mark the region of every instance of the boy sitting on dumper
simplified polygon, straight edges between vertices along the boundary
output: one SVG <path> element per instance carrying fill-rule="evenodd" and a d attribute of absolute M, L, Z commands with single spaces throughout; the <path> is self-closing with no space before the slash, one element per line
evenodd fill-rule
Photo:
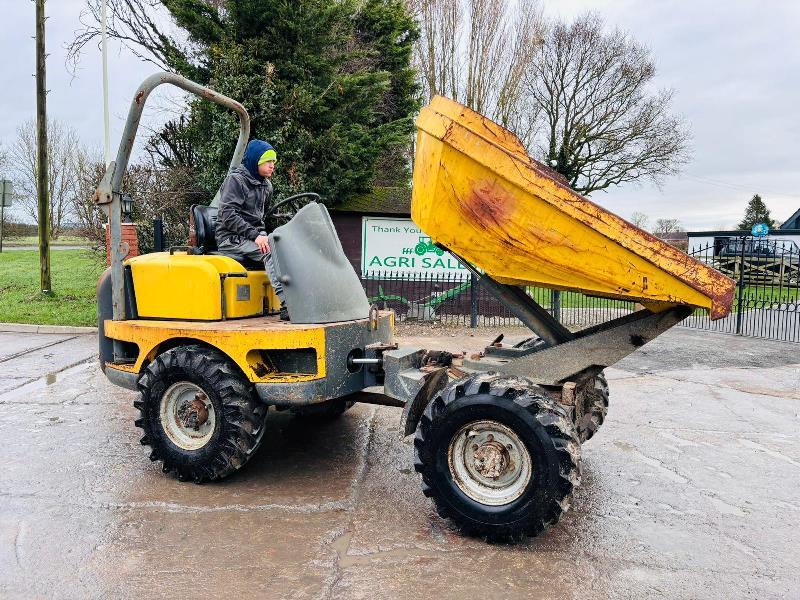
<path fill-rule="evenodd" d="M 264 222 L 264 213 L 272 198 L 273 188 L 270 180 L 275 168 L 276 152 L 270 144 L 262 140 L 254 139 L 248 143 L 241 165 L 229 174 L 224 181 L 220 193 L 220 200 L 215 231 L 215 235 L 219 252 L 240 262 L 246 259 L 264 262 L 265 268 L 273 288 L 280 301 L 280 320 L 289 320 L 282 286 L 276 274 Z"/>

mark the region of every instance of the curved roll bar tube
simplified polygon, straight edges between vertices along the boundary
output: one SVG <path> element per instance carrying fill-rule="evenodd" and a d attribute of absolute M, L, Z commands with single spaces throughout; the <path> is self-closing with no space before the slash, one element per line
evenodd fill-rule
<path fill-rule="evenodd" d="M 173 73 L 163 72 L 154 74 L 145 79 L 137 90 L 131 103 L 116 160 L 108 165 L 106 172 L 94 196 L 95 203 L 104 206 L 108 217 L 108 225 L 111 230 L 111 268 L 113 320 L 122 320 L 126 319 L 124 298 L 123 261 L 129 249 L 123 247 L 121 239 L 121 185 L 131 154 L 146 100 L 152 91 L 160 85 L 168 83 L 203 98 L 229 108 L 239 115 L 240 132 L 229 170 L 233 170 L 241 162 L 250 133 L 250 120 L 248 112 L 242 104 L 209 88 Z M 117 342 L 115 342 L 115 359 L 123 354 L 117 351 Z"/>

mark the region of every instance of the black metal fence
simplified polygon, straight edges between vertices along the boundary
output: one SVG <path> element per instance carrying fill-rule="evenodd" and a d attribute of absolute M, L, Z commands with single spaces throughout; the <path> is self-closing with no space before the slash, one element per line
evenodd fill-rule
<path fill-rule="evenodd" d="M 393 309 L 400 321 L 438 322 L 445 325 L 478 326 L 518 326 L 523 325 L 493 294 L 468 275 L 458 274 L 406 274 L 374 272 L 362 279 L 369 300 L 383 308 Z M 548 289 L 530 287 L 526 290 L 542 306 L 568 327 L 578 329 L 625 315 L 635 310 L 633 302 L 594 297 L 572 292 L 559 292 Z"/>
<path fill-rule="evenodd" d="M 698 311 L 683 322 L 684 326 L 749 336 L 796 342 L 800 342 L 800 252 L 795 242 L 788 240 L 741 237 L 723 240 L 690 250 L 690 255 L 724 273 L 736 281 L 736 289 L 731 314 L 723 319 L 712 322 L 703 311 Z"/>
<path fill-rule="evenodd" d="M 705 311 L 699 310 L 684 321 L 682 326 L 800 343 L 800 280 L 800 254 L 794 242 L 748 238 L 730 238 L 722 244 L 708 244 L 689 253 L 697 259 L 721 271 L 735 280 L 737 284 L 731 314 L 723 319 L 711 322 Z M 374 272 L 361 279 L 371 303 L 394 310 L 401 321 L 409 320 L 466 326 L 513 326 L 521 324 L 501 302 L 472 278 L 461 273 L 445 274 L 407 274 Z M 528 293 L 569 329 L 579 329 L 613 319 L 637 310 L 633 302 L 594 297 L 574 292 L 560 292 L 529 286 Z"/>

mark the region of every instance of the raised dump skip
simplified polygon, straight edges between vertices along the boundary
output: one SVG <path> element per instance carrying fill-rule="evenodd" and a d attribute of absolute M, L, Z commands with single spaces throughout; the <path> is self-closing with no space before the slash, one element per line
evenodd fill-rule
<path fill-rule="evenodd" d="M 706 308 L 714 320 L 729 314 L 735 284 L 731 279 L 629 223 L 571 190 L 549 169 L 530 158 L 518 138 L 490 120 L 451 100 L 437 96 L 417 119 L 418 134 L 413 179 L 412 216 L 417 225 L 437 243 L 450 249 L 500 282 L 515 285 L 533 285 L 637 301 L 654 310 L 680 304 Z"/>

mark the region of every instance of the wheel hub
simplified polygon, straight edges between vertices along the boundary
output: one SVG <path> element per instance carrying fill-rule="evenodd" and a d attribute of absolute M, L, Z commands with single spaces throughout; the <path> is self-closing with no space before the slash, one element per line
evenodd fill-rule
<path fill-rule="evenodd" d="M 161 424 L 169 440 L 183 450 L 197 450 L 206 445 L 211 439 L 214 433 L 216 425 L 216 416 L 214 406 L 204 391 L 198 386 L 190 382 L 183 381 L 174 384 L 165 391 L 161 401 L 160 414 Z"/>
<path fill-rule="evenodd" d="M 448 463 L 454 481 L 467 496 L 483 504 L 497 506 L 507 504 L 518 498 L 524 493 L 532 474 L 532 463 L 529 451 L 519 437 L 512 429 L 496 421 L 483 420 L 470 423 L 462 427 L 452 438 L 448 450 Z"/>
<path fill-rule="evenodd" d="M 488 441 L 474 450 L 474 469 L 483 477 L 493 479 L 497 479 L 511 467 L 511 461 L 508 451 L 505 446 L 493 440 L 490 433 Z"/>
<path fill-rule="evenodd" d="M 195 395 L 195 398 L 190 401 L 183 400 L 177 409 L 177 416 L 184 428 L 199 431 L 200 427 L 207 422 L 209 414 L 209 410 L 205 402 L 207 399 L 206 395 L 201 392 Z"/>

